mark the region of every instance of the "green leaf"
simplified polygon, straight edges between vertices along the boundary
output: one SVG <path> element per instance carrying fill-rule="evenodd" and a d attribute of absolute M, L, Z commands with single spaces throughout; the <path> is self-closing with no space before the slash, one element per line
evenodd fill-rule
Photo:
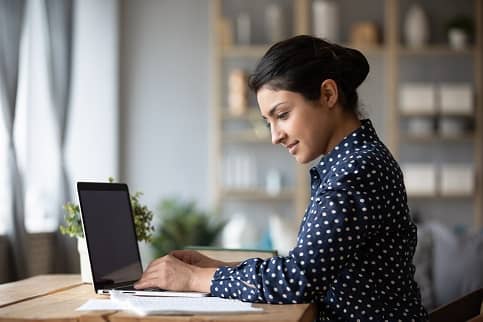
<path fill-rule="evenodd" d="M 220 220 L 215 220 L 214 215 L 198 210 L 194 201 L 183 201 L 173 198 L 169 198 L 161 201 L 159 208 L 161 219 L 157 232 L 153 239 L 152 245 L 157 256 L 162 256 L 176 249 L 181 249 L 187 246 L 193 245 L 202 246 L 209 246 L 213 244 L 226 223 Z"/>
<path fill-rule="evenodd" d="M 137 192 L 130 196 L 131 205 L 133 212 L 133 217 L 136 230 L 137 240 L 142 241 L 151 242 L 154 230 L 154 226 L 152 225 L 153 213 L 147 206 L 141 204 L 139 200 L 143 193 L 141 192 Z M 65 214 L 64 218 L 65 224 L 59 227 L 60 232 L 71 237 L 84 237 L 80 215 L 80 209 L 78 205 L 68 202 L 63 207 Z M 110 176 L 108 180 L 110 183 L 114 182 L 114 178 Z"/>

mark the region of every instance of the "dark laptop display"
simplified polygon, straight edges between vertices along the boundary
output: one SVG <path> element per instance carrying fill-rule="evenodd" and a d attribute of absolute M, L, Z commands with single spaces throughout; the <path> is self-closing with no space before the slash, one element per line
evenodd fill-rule
<path fill-rule="evenodd" d="M 207 293 L 197 292 L 179 292 L 156 289 L 133 290 L 132 284 L 140 278 L 143 272 L 135 230 L 128 188 L 126 184 L 113 183 L 78 182 L 77 185 L 83 226 L 86 239 L 95 291 L 99 294 L 109 294 L 114 290 L 120 292 L 143 296 L 175 296 L 194 297 L 207 296 Z"/>
<path fill-rule="evenodd" d="M 78 182 L 78 190 L 83 222 L 87 241 L 94 283 L 96 290 L 118 286 L 138 280 L 142 274 L 142 269 L 133 220 L 127 185 L 110 183 L 88 183 Z"/>

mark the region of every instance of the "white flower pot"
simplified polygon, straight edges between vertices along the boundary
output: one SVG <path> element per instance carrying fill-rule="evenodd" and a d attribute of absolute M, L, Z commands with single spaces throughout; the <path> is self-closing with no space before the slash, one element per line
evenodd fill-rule
<path fill-rule="evenodd" d="M 80 257 L 81 278 L 82 282 L 86 283 L 90 283 L 92 284 L 93 282 L 90 263 L 88 252 L 87 245 L 85 238 L 77 238 L 77 247 Z"/>
<path fill-rule="evenodd" d="M 429 37 L 429 25 L 428 18 L 423 8 L 418 4 L 413 4 L 409 9 L 405 16 L 404 25 L 404 35 L 407 46 L 411 48 L 418 48 L 427 45 Z"/>

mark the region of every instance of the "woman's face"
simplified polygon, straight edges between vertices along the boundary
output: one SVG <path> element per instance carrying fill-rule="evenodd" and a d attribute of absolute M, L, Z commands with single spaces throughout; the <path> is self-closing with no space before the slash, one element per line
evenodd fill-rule
<path fill-rule="evenodd" d="M 299 163 L 303 164 L 307 163 L 328 152 L 329 144 L 334 131 L 333 119 L 329 101 L 326 100 L 323 94 L 319 101 L 308 101 L 300 93 L 283 90 L 274 90 L 264 86 L 257 93 L 257 98 L 262 116 L 266 121 L 270 128 L 272 141 L 273 144 L 279 144 L 288 149 L 289 153 L 292 154 Z"/>

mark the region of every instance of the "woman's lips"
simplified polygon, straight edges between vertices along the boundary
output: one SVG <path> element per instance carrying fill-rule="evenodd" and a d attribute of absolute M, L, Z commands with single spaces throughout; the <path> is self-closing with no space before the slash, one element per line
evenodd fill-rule
<path fill-rule="evenodd" d="M 297 147 L 299 142 L 294 142 L 296 143 L 293 143 L 287 146 L 287 150 L 288 149 L 290 154 L 295 154 L 296 147 Z"/>

